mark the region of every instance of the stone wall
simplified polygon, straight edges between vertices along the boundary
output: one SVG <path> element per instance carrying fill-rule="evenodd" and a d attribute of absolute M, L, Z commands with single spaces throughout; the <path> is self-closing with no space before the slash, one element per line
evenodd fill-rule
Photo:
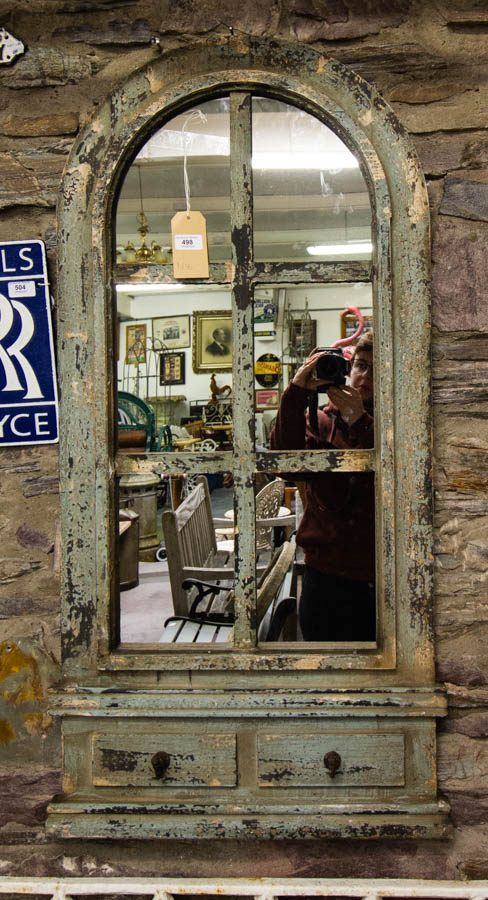
<path fill-rule="evenodd" d="M 58 511 L 57 452 L 52 446 L 0 451 L 0 588 L 0 874 L 264 875 L 488 878 L 488 463 L 488 253 L 488 82 L 488 13 L 482 0 L 440 0 L 426 4 L 419 0 L 246 0 L 178 0 L 0 0 L 0 24 L 29 48 L 12 65 L 0 67 L 0 239 L 39 238 L 47 243 L 52 293 L 56 299 L 55 205 L 62 172 L 74 135 L 113 87 L 159 52 L 150 41 L 155 36 L 164 51 L 212 33 L 242 32 L 307 43 L 347 64 L 378 87 L 413 137 L 429 184 L 433 240 L 433 370 L 436 557 L 435 616 L 439 680 L 447 682 L 451 715 L 439 728 L 439 788 L 452 804 L 453 836 L 448 842 L 262 842 L 258 844 L 204 842 L 152 844 L 55 844 L 45 840 L 43 824 L 47 802 L 59 789 L 59 734 L 47 711 L 46 689 L 55 680 L 59 656 Z"/>

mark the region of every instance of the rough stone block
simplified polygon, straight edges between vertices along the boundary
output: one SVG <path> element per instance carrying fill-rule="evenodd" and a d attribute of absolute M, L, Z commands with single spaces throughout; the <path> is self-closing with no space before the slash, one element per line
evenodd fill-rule
<path fill-rule="evenodd" d="M 475 25 L 488 23 L 488 11 L 475 3 L 469 9 L 469 2 L 466 9 L 446 9 L 445 16 L 445 25 L 450 26 Z M 459 5 L 464 7 L 464 3 Z"/>
<path fill-rule="evenodd" d="M 375 83 L 387 76 L 401 74 L 403 79 L 407 73 L 419 73 L 421 78 L 427 69 L 430 73 L 440 72 L 441 76 L 446 67 L 446 62 L 442 55 L 431 52 L 423 46 L 413 41 L 404 40 L 401 44 L 388 41 L 355 45 L 333 46 L 333 56 L 350 67 L 364 78 Z M 386 90 L 392 85 L 389 77 Z"/>
<path fill-rule="evenodd" d="M 484 128 L 486 123 L 486 109 L 488 98 L 488 88 L 484 86 L 473 85 L 472 90 L 463 90 L 455 96 L 437 102 L 433 102 L 423 105 L 413 105 L 406 103 L 393 103 L 395 111 L 405 128 L 411 133 L 429 133 L 440 131 L 461 130 L 471 128 Z"/>
<path fill-rule="evenodd" d="M 447 720 L 444 724 L 443 731 L 447 733 L 454 733 L 463 734 L 472 738 L 484 738 L 488 737 L 488 713 L 474 713 L 462 717 Z"/>
<path fill-rule="evenodd" d="M 14 557 L 12 558 L 0 558 L 0 585 L 10 584 L 18 579 L 27 575 L 31 575 L 33 571 L 40 568 L 41 563 L 37 561 L 29 560 Z"/>
<path fill-rule="evenodd" d="M 98 61 L 93 57 L 69 55 L 58 49 L 35 48 L 18 60 L 13 68 L 0 74 L 0 81 L 4 86 L 14 90 L 35 87 L 59 86 L 78 83 L 86 78 L 90 78 L 98 70 Z"/>
<path fill-rule="evenodd" d="M 0 208 L 23 206 L 55 207 L 61 183 L 62 173 L 66 159 L 63 155 L 48 153 L 36 153 L 32 154 L 8 152 L 0 154 Z"/>
<path fill-rule="evenodd" d="M 202 34 L 223 26 L 238 31 L 254 35 L 275 34 L 280 18 L 281 4 L 274 0 L 265 4 L 255 0 L 249 0 L 244 4 L 237 4 L 232 0 L 211 0 L 203 5 L 197 0 L 188 0 L 184 3 L 175 4 L 169 0 L 163 0 L 159 7 L 162 14 L 158 29 L 161 34 L 177 33 Z"/>
<path fill-rule="evenodd" d="M 447 659 L 439 662 L 436 668 L 437 680 L 441 682 L 448 682 L 456 684 L 463 684 L 469 686 L 481 685 L 486 683 L 486 677 L 473 659 L 465 657 L 464 659 L 460 660 Z M 472 736 L 482 736 L 473 734 Z"/>
<path fill-rule="evenodd" d="M 467 180 L 454 177 L 447 177 L 444 184 L 444 194 L 440 209 L 440 214 L 454 216 L 481 221 L 488 221 L 488 185 L 481 182 Z"/>
<path fill-rule="evenodd" d="M 481 135 L 479 137 L 471 135 L 469 140 L 467 141 L 461 162 L 461 166 L 472 169 L 485 168 L 488 166 L 488 137 Z"/>
<path fill-rule="evenodd" d="M 488 238 L 488 227 L 483 223 L 470 224 L 462 220 L 456 220 L 439 217 L 434 231 L 432 251 L 433 270 L 432 276 L 433 312 L 433 324 L 441 331 L 483 331 L 488 329 L 488 305 L 486 301 L 486 286 L 488 282 L 488 254 L 486 250 Z"/>
<path fill-rule="evenodd" d="M 437 176 L 463 169 L 475 170 L 488 167 L 488 137 L 482 132 L 472 135 L 437 132 L 439 133 L 426 135 L 418 134 L 413 136 L 413 141 L 421 163 L 424 174 L 428 176 Z"/>
<path fill-rule="evenodd" d="M 370 34 L 378 34 L 381 29 L 398 27 L 406 20 L 410 4 L 406 2 L 387 3 L 377 0 L 368 4 L 368 15 L 364 16 L 364 6 L 361 0 L 343 0 L 332 5 L 324 0 L 314 0 L 310 3 L 302 0 L 295 0 L 289 19 L 293 33 L 299 41 L 310 42 L 321 40 L 348 40 Z"/>
<path fill-rule="evenodd" d="M 472 495 L 480 492 L 481 496 L 480 513 L 483 509 L 483 502 L 487 502 L 486 491 L 488 484 L 488 420 L 470 419 L 466 416 L 452 417 L 447 416 L 436 418 L 436 432 L 434 449 L 435 483 L 436 490 L 464 493 L 472 496 L 458 498 L 460 502 L 456 511 L 448 510 L 446 516 L 442 518 L 436 517 L 437 524 L 449 524 L 452 520 L 452 513 L 456 512 L 459 520 L 465 519 L 463 504 L 473 499 Z"/>
<path fill-rule="evenodd" d="M 70 134 L 74 134 L 78 131 L 79 118 L 77 113 L 69 113 L 64 113 L 40 116 L 36 117 L 32 116 L 19 116 L 12 114 L 7 117 L 0 126 L 1 130 L 5 135 L 16 136 L 48 136 Z"/>
<path fill-rule="evenodd" d="M 488 808 L 488 745 L 482 740 L 474 739 L 462 734 L 451 733 L 453 734 L 440 734 L 438 741 L 438 771 L 439 785 L 443 791 L 482 791 L 486 799 Z"/>
<path fill-rule="evenodd" d="M 440 364 L 436 361 L 433 366 L 433 373 L 432 392 L 434 403 L 453 405 L 460 409 L 468 411 L 472 404 L 478 405 L 488 401 L 488 361 L 472 359 L 474 360 L 443 360 Z"/>
<path fill-rule="evenodd" d="M 488 823 L 488 795 L 486 791 L 474 788 L 471 790 L 447 790 L 446 795 L 449 801 L 451 808 L 451 819 L 454 825 L 458 826 L 471 825 L 480 825 Z"/>
<path fill-rule="evenodd" d="M 123 7 L 137 5 L 140 0 L 66 0 L 66 2 L 61 4 L 59 11 L 60 14 L 67 13 L 81 13 L 99 11 L 106 11 L 112 8 L 119 9 Z"/>
<path fill-rule="evenodd" d="M 150 44 L 152 33 L 147 19 L 138 18 L 131 21 L 112 20 L 107 22 L 103 27 L 89 23 L 82 25 L 75 25 L 55 30 L 54 35 L 58 37 L 62 37 L 71 42 L 81 42 L 93 45 L 121 45 Z"/>
<path fill-rule="evenodd" d="M 447 694 L 449 707 L 460 709 L 467 709 L 488 708 L 488 688 L 483 686 L 471 688 L 470 687 L 447 684 Z"/>
<path fill-rule="evenodd" d="M 26 825 L 36 825 L 44 822 L 46 817 L 46 809 L 54 794 L 59 793 L 61 789 L 60 773 L 55 770 L 25 772 L 0 770 L 0 793 L 2 797 L 2 826 L 14 823 Z"/>
<path fill-rule="evenodd" d="M 48 206 L 48 201 L 42 195 L 39 184 L 34 175 L 30 172 L 11 154 L 2 153 L 0 157 L 0 208 L 17 205 L 27 205 Z"/>
<path fill-rule="evenodd" d="M 466 626 L 462 629 L 453 627 L 446 616 L 444 620 L 446 625 L 437 625 L 437 612 L 434 616 L 435 628 L 436 667 L 438 673 L 437 680 L 455 686 L 450 682 L 450 678 L 457 679 L 459 688 L 481 687 L 488 682 L 488 622 L 477 622 Z M 449 607 L 449 598 L 441 597 L 436 597 L 436 607 L 445 604 Z M 467 685 L 463 683 L 463 679 L 475 681 L 479 678 L 484 680 L 479 684 Z M 466 658 L 466 666 L 463 665 Z M 456 663 L 458 660 L 459 668 Z"/>
<path fill-rule="evenodd" d="M 36 478 L 29 478 L 22 482 L 22 491 L 24 498 L 38 496 L 42 494 L 55 494 L 59 493 L 59 478 L 56 476 L 40 476 Z"/>
<path fill-rule="evenodd" d="M 50 553 L 54 548 L 54 543 L 51 537 L 46 533 L 23 524 L 19 526 L 16 532 L 17 541 L 22 548 L 36 548 L 45 553 Z"/>
<path fill-rule="evenodd" d="M 33 597 L 28 594 L 20 593 L 16 590 L 10 590 L 8 596 L 2 597 L 0 608 L 0 619 L 4 621 L 9 619 L 13 620 L 21 617 L 31 615 L 39 621 L 40 617 L 44 617 L 48 614 L 59 613 L 59 595 L 45 595 Z M 17 624 L 14 624 L 15 633 L 19 632 L 24 633 L 25 629 Z"/>
<path fill-rule="evenodd" d="M 440 100 L 445 99 L 462 92 L 467 87 L 457 82 L 443 82 L 439 80 L 434 82 L 422 83 L 415 81 L 411 81 L 396 85 L 389 93 L 387 99 L 391 102 L 399 102 L 413 104 L 426 104 Z"/>
<path fill-rule="evenodd" d="M 433 338 L 432 353 L 435 367 L 440 374 L 444 363 L 451 360 L 462 361 L 488 361 L 488 334 L 482 333 L 458 332 L 454 333 L 434 333 Z"/>

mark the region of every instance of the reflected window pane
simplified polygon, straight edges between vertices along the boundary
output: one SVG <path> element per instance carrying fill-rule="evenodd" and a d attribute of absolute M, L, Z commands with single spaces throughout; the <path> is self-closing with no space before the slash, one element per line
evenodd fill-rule
<path fill-rule="evenodd" d="M 309 355 L 316 347 L 329 348 L 345 338 L 353 338 L 359 327 L 357 316 L 346 311 L 351 306 L 357 307 L 364 319 L 363 336 L 372 326 L 372 289 L 369 283 L 348 284 L 296 285 L 285 288 L 269 288 L 256 290 L 254 302 L 255 319 L 254 330 L 254 348 L 256 445 L 258 449 L 269 449 L 270 432 L 283 393 Z M 367 384 L 359 384 L 366 408 L 372 410 L 373 405 L 372 384 L 372 370 L 368 370 Z M 317 406 L 328 405 L 328 395 L 322 386 L 317 397 Z M 357 370 L 345 376 L 347 387 L 351 385 L 351 374 L 356 381 Z M 343 350 L 347 354 L 353 352 L 356 340 Z M 298 449 L 301 445 L 290 445 L 285 449 Z"/>
<path fill-rule="evenodd" d="M 148 443 L 143 437 L 139 446 L 133 443 L 129 428 L 119 428 L 119 449 L 137 446 L 150 450 L 173 450 L 192 449 L 194 444 L 184 445 L 188 439 L 213 438 L 220 449 L 232 449 L 232 374 L 231 293 L 229 287 L 161 284 L 121 284 L 117 284 L 118 343 L 117 382 L 119 392 L 126 392 L 137 399 L 132 401 L 131 414 L 135 419 L 154 417 L 152 436 Z M 166 425 L 172 429 L 172 447 L 168 446 L 162 430 Z M 142 411 L 136 409 L 138 399 Z"/>
<path fill-rule="evenodd" d="M 270 490 L 280 482 L 283 486 L 283 496 L 269 538 L 273 551 L 285 546 L 296 527 L 296 550 L 288 575 L 284 574 L 284 590 L 264 605 L 257 591 L 259 641 L 292 641 L 333 644 L 375 642 L 376 635 L 374 473 L 329 472 L 312 475 L 308 473 L 282 476 L 269 482 Z"/>
<path fill-rule="evenodd" d="M 308 113 L 289 104 L 267 98 L 253 98 L 253 151 L 252 155 L 254 200 L 254 252 L 257 261 L 303 261 L 366 260 L 371 257 L 371 211 L 368 191 L 356 159 L 344 143 L 332 130 Z"/>
<path fill-rule="evenodd" d="M 139 153 L 124 179 L 117 210 L 117 247 L 118 261 L 122 263 L 151 262 L 160 263 L 171 262 L 171 220 L 175 213 L 186 208 L 184 173 L 185 153 L 191 206 L 192 211 L 201 211 L 206 219 L 210 262 L 229 260 L 231 256 L 230 244 L 229 103 L 228 97 L 203 103 L 174 118 L 152 136 Z M 141 239 L 149 249 L 153 248 L 153 255 L 145 261 L 140 254 Z M 145 216 L 147 233 L 141 236 L 141 210 Z"/>
<path fill-rule="evenodd" d="M 123 643 L 180 643 L 215 644 L 232 641 L 234 618 L 233 584 L 234 580 L 234 542 L 233 489 L 224 482 L 224 475 L 207 475 L 206 486 L 191 476 L 185 478 L 150 475 L 126 475 L 119 480 L 119 535 L 120 635 Z M 227 569 L 227 577 L 200 576 L 220 585 L 222 590 L 207 593 L 202 587 L 201 600 L 198 585 L 184 591 L 182 584 L 186 576 L 180 565 L 206 569 L 215 555 L 213 547 L 214 535 L 217 548 L 220 569 Z M 221 519 L 215 530 L 213 519 Z"/>

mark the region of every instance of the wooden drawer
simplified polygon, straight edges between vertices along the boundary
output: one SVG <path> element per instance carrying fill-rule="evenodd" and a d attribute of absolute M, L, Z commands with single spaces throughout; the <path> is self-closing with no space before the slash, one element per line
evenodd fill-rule
<path fill-rule="evenodd" d="M 236 785 L 237 775 L 236 737 L 234 733 L 215 732 L 202 734 L 153 734 L 139 733 L 131 735 L 93 735 L 92 752 L 93 784 L 99 786 L 176 787 L 232 787 Z M 157 778 L 151 759 L 161 751 L 169 756 L 169 764 L 162 777 Z"/>
<path fill-rule="evenodd" d="M 260 787 L 336 787 L 347 786 L 382 787 L 403 786 L 405 782 L 404 762 L 405 752 L 403 735 L 390 733 L 336 733 L 280 734 L 266 733 L 258 736 L 258 782 Z M 331 769 L 326 767 L 324 759 L 331 751 L 339 754 L 340 764 L 332 778 Z"/>

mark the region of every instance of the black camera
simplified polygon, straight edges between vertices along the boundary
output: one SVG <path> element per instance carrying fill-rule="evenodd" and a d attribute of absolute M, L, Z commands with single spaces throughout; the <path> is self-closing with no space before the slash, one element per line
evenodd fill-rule
<path fill-rule="evenodd" d="M 349 375 L 351 368 L 351 361 L 345 357 L 341 348 L 332 348 L 318 348 L 317 352 L 324 354 L 317 361 L 315 369 L 315 378 L 327 380 L 328 385 L 319 386 L 318 390 L 325 390 L 329 385 L 340 386 L 346 384 L 346 376 Z"/>

